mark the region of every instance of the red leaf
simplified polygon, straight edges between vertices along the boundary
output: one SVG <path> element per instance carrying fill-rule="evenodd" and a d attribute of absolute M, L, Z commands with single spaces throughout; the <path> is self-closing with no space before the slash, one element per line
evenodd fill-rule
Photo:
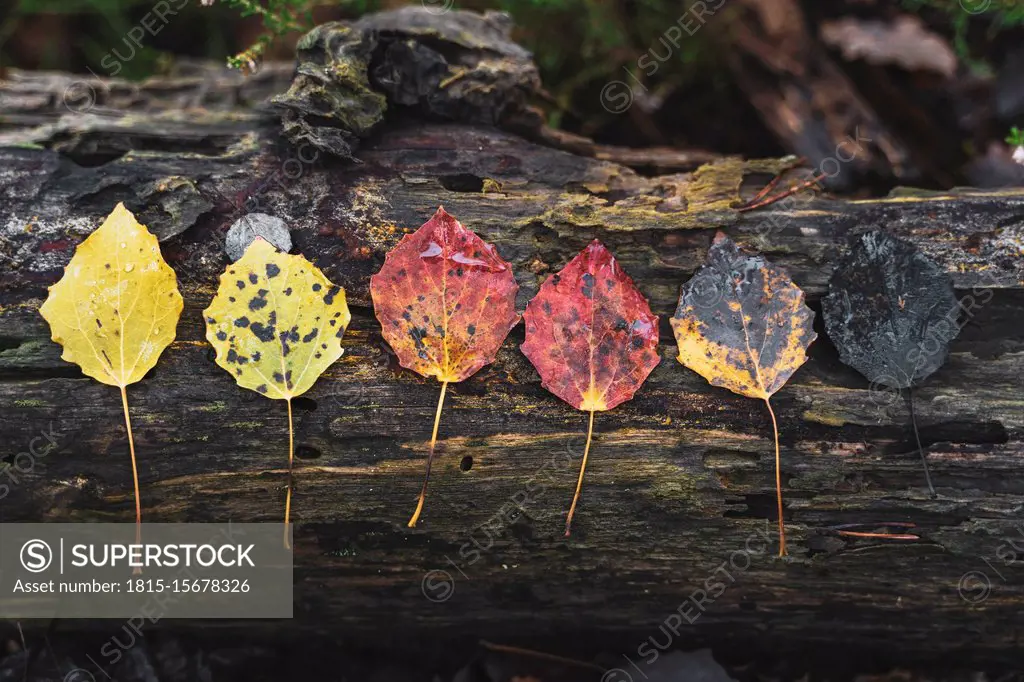
<path fill-rule="evenodd" d="M 578 409 L 591 412 L 590 425 L 577 491 L 565 525 L 567 536 L 578 498 L 590 444 L 594 411 L 608 410 L 631 398 L 660 360 L 658 353 L 658 323 L 646 300 L 619 266 L 612 255 L 598 240 L 594 241 L 559 272 L 546 280 L 525 311 L 526 335 L 522 350 L 538 371 L 544 387 Z"/>
<path fill-rule="evenodd" d="M 596 239 L 559 272 L 546 280 L 525 311 L 526 335 L 522 350 L 539 372 L 544 387 L 578 409 L 586 411 L 611 409 L 631 398 L 660 360 L 657 350 L 658 336 L 657 317 L 653 315 L 647 302 L 604 245 Z"/>
<path fill-rule="evenodd" d="M 518 289 L 510 264 L 500 257 L 493 246 L 462 226 L 455 218 L 439 208 L 433 217 L 414 233 L 405 236 L 387 256 L 382 269 L 370 278 L 370 290 L 377 318 L 381 324 L 383 336 L 395 351 L 402 366 L 443 382 L 460 382 L 494 360 L 497 350 L 519 317 L 515 310 L 515 296 Z"/>
<path fill-rule="evenodd" d="M 494 360 L 497 350 L 519 317 L 515 310 L 515 298 L 518 288 L 510 264 L 500 257 L 493 246 L 462 226 L 456 219 L 441 209 L 415 233 L 405 236 L 387 256 L 381 270 L 370 278 L 370 292 L 383 335 L 395 352 L 401 365 L 426 377 L 436 377 L 442 384 L 428 458 L 426 476 L 416 512 L 408 525 L 415 525 L 424 502 L 442 406 L 448 383 L 463 381 Z"/>

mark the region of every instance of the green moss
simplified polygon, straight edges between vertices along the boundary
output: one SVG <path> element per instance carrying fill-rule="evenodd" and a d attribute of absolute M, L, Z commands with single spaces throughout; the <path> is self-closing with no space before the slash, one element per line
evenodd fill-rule
<path fill-rule="evenodd" d="M 202 434 L 200 435 L 194 435 L 172 436 L 167 439 L 169 442 L 177 444 L 186 443 L 196 441 L 207 442 L 210 438 L 208 434 Z"/>
<path fill-rule="evenodd" d="M 254 430 L 262 427 L 264 423 L 256 421 L 238 421 L 227 424 L 227 428 L 237 429 Z"/>
<path fill-rule="evenodd" d="M 358 555 L 356 550 L 345 548 L 347 549 L 334 550 L 326 552 L 325 553 L 326 556 L 337 557 L 354 557 Z"/>
<path fill-rule="evenodd" d="M 910 187 L 899 186 L 892 189 L 887 196 L 890 198 L 922 198 L 924 199 L 937 197 L 948 196 L 949 192 Z"/>
<path fill-rule="evenodd" d="M 804 421 L 812 422 L 834 427 L 841 427 L 847 423 L 846 418 L 841 415 L 835 414 L 829 414 L 822 411 L 812 410 L 808 410 L 803 413 L 802 417 Z"/>
<path fill-rule="evenodd" d="M 40 407 L 45 407 L 49 405 L 47 402 L 39 399 L 16 399 L 13 404 L 17 407 L 27 408 Z"/>
<path fill-rule="evenodd" d="M 283 130 L 286 137 L 297 146 L 312 140 L 315 146 L 342 158 L 351 158 L 358 139 L 364 137 L 382 120 L 387 107 L 386 97 L 371 87 L 368 78 L 369 63 L 376 40 L 365 32 L 339 22 L 331 22 L 315 27 L 298 42 L 296 75 L 288 91 L 272 98 L 272 103 L 289 111 L 283 122 Z"/>
<path fill-rule="evenodd" d="M 24 361 L 38 359 L 42 357 L 49 351 L 52 343 L 47 340 L 30 340 L 24 342 L 13 348 L 0 351 L 0 359 L 11 361 Z"/>

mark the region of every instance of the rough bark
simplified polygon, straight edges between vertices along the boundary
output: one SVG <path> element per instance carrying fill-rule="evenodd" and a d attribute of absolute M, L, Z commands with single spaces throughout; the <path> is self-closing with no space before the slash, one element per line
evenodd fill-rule
<path fill-rule="evenodd" d="M 239 388 L 213 361 L 200 318 L 225 264 L 222 235 L 235 219 L 256 208 L 288 220 L 296 247 L 347 290 L 354 313 L 343 356 L 296 406 L 296 621 L 266 625 L 276 634 L 318 631 L 372 645 L 381 630 L 402 637 L 479 636 L 510 642 L 581 631 L 620 635 L 629 655 L 676 609 L 701 614 L 693 627 L 684 623 L 677 644 L 745 637 L 765 652 L 827 641 L 936 658 L 967 647 L 991 658 L 1010 658 L 1020 644 L 1024 548 L 1024 391 L 1024 191 L 906 193 L 882 200 L 805 200 L 780 209 L 739 213 L 733 207 L 741 184 L 758 185 L 777 164 L 724 160 L 690 174 L 643 177 L 622 166 L 542 146 L 490 128 L 393 120 L 361 146 L 355 166 L 283 145 L 273 121 L 238 104 L 184 112 L 159 106 L 117 115 L 61 113 L 53 96 L 24 125 L 11 125 L 0 153 L 0 443 L 17 483 L 0 503 L 0 521 L 132 521 L 131 475 L 117 392 L 62 362 L 37 309 L 78 243 L 122 199 L 162 236 L 164 254 L 178 274 L 186 306 L 175 341 L 150 376 L 130 388 L 145 521 L 279 521 L 284 504 L 287 437 L 285 406 Z M 541 281 L 596 236 L 606 242 L 662 318 L 662 362 L 634 400 L 600 416 L 572 538 L 561 535 L 582 449 L 586 417 L 548 394 L 518 349 L 523 329 L 515 329 L 493 365 L 449 390 L 433 484 L 419 528 L 404 527 L 420 487 L 438 385 L 400 369 L 383 343 L 369 307 L 368 279 L 404 231 L 419 226 L 439 204 L 496 246 L 516 268 L 522 309 Z M 781 427 L 790 557 L 775 559 L 772 427 L 763 405 L 714 388 L 676 362 L 667 321 L 681 285 L 701 263 L 716 229 L 787 268 L 817 311 L 832 268 L 851 235 L 875 226 L 891 230 L 918 245 L 950 273 L 965 304 L 965 323 L 947 364 L 915 391 L 915 407 L 939 497 L 929 498 L 904 406 L 840 363 L 820 324 L 810 360 L 773 400 Z M 917 542 L 839 536 L 830 526 L 914 522 Z M 59 446 L 42 459 L 17 458 L 43 430 L 53 430 Z M 683 604 L 716 583 L 726 588 L 700 608 Z M 454 593 L 442 603 L 445 576 L 453 578 Z M 971 581 L 983 576 L 992 583 L 987 596 Z M 17 87 L 4 85 L 5 115 Z"/>

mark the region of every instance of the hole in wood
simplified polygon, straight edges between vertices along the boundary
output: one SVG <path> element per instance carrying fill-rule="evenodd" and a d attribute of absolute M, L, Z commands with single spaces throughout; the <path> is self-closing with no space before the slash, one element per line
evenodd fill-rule
<path fill-rule="evenodd" d="M 440 184 L 449 191 L 460 192 L 478 193 L 482 191 L 484 182 L 482 178 L 468 173 L 452 174 L 439 177 Z"/>
<path fill-rule="evenodd" d="M 459 464 L 461 471 L 465 472 L 470 470 L 473 465 L 473 460 L 472 456 L 464 456 Z"/>
<path fill-rule="evenodd" d="M 984 445 L 991 444 L 1005 444 L 1010 440 L 1006 429 L 1001 422 L 993 421 L 980 422 L 954 421 L 943 422 L 932 424 L 921 424 L 922 419 L 918 416 L 918 425 L 922 446 L 926 449 L 935 444 L 946 442 Z M 901 443 L 896 443 L 886 451 L 916 451 L 916 444 L 911 433 L 907 440 Z"/>
<path fill-rule="evenodd" d="M 750 494 L 742 496 L 746 505 L 746 509 L 741 510 L 737 509 L 731 509 L 724 512 L 723 516 L 726 518 L 752 518 L 777 520 L 776 497 L 772 494 Z M 786 481 L 784 476 L 783 482 L 785 487 Z"/>
<path fill-rule="evenodd" d="M 311 398 L 305 397 L 297 397 L 292 399 L 292 404 L 294 409 L 310 412 L 317 410 L 317 401 Z"/>
<path fill-rule="evenodd" d="M 295 451 L 295 457 L 300 459 L 307 460 L 317 459 L 321 457 L 321 452 L 316 448 L 309 446 L 299 445 Z"/>

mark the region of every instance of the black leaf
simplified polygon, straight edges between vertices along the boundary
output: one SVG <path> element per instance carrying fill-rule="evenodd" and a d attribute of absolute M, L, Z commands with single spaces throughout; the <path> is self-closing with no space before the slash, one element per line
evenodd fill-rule
<path fill-rule="evenodd" d="M 935 372 L 946 361 L 950 341 L 960 332 L 957 322 L 958 304 L 950 278 L 940 266 L 911 244 L 876 229 L 861 235 L 846 258 L 840 263 L 830 279 L 829 290 L 822 303 L 826 330 L 839 352 L 841 361 L 857 370 L 873 383 L 899 389 L 907 388 Z"/>
<path fill-rule="evenodd" d="M 910 388 L 937 370 L 946 360 L 950 343 L 958 333 L 958 303 L 950 278 L 940 266 L 911 244 L 878 230 L 861 234 L 846 258 L 840 263 L 830 279 L 829 291 L 822 303 L 826 330 L 839 352 L 841 361 L 857 370 L 876 385 L 907 391 L 905 397 L 930 492 L 935 495 L 925 455 L 917 429 Z"/>

